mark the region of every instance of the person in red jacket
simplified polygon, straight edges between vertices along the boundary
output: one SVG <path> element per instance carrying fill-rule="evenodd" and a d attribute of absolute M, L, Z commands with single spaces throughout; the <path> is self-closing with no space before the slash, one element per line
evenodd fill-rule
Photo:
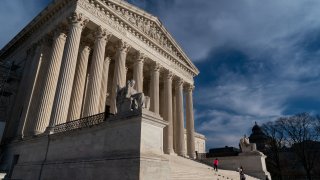
<path fill-rule="evenodd" d="M 219 160 L 216 158 L 213 163 L 214 167 L 214 170 L 218 171 L 218 166 Z"/>

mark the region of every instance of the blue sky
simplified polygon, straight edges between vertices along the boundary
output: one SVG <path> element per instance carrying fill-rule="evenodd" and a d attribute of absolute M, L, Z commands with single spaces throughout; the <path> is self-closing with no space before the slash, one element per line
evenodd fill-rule
<path fill-rule="evenodd" d="M 194 94 L 195 122 L 196 130 L 206 135 L 207 139 L 207 147 L 237 146 L 240 136 L 250 133 L 251 128 L 256 120 L 260 124 L 267 121 L 273 120 L 280 116 L 296 114 L 302 112 L 308 112 L 319 115 L 320 109 L 320 100 L 319 96 L 320 80 L 320 0 L 272 0 L 268 1 L 250 0 L 138 0 L 128 0 L 128 1 L 157 16 L 200 70 L 199 76 L 195 78 L 196 89 Z M 12 38 L 40 11 L 48 4 L 49 0 L 1 0 L 0 13 L 0 21 L 2 25 L 0 29 L 0 47 L 4 46 Z"/>

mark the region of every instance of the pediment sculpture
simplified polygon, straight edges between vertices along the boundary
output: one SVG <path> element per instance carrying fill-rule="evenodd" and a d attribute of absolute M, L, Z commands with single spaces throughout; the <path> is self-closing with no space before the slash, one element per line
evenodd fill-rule
<path fill-rule="evenodd" d="M 150 99 L 149 97 L 144 95 L 145 94 L 141 92 L 137 92 L 134 88 L 135 82 L 134 80 L 128 80 L 125 87 L 121 88 L 118 87 L 116 101 L 117 108 L 117 112 L 121 114 L 122 113 L 130 112 L 135 111 L 141 111 L 142 109 L 146 109 L 148 110 L 150 106 Z"/>

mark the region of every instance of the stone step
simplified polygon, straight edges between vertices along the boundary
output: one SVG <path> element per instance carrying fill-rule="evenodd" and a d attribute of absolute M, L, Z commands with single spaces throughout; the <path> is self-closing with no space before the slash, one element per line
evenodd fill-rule
<path fill-rule="evenodd" d="M 171 180 L 239 180 L 239 173 L 236 171 L 225 170 L 219 169 L 218 172 L 214 171 L 212 167 L 192 160 L 177 156 L 168 156 L 169 161 L 171 170 Z M 247 180 L 257 180 L 257 179 L 249 176 L 245 176 Z"/>

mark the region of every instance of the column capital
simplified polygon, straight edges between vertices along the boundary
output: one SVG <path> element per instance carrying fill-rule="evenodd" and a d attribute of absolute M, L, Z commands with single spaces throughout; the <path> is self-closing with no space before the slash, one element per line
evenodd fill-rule
<path fill-rule="evenodd" d="M 136 59 L 135 63 L 139 62 L 140 63 L 144 63 L 144 61 L 147 57 L 145 54 L 139 51 L 138 50 L 134 57 Z"/>
<path fill-rule="evenodd" d="M 44 46 L 42 45 L 50 46 L 51 45 L 53 41 L 52 40 L 52 36 L 48 35 L 45 35 L 37 42 L 39 46 L 40 45 L 42 47 Z"/>
<path fill-rule="evenodd" d="M 87 46 L 91 48 L 93 45 L 93 43 L 90 39 L 86 38 L 82 38 L 80 42 L 80 45 L 83 46 Z"/>
<path fill-rule="evenodd" d="M 111 61 L 111 59 L 108 55 L 105 59 L 106 64 L 107 63 L 110 63 Z"/>
<path fill-rule="evenodd" d="M 194 90 L 195 86 L 191 84 L 187 84 L 186 87 L 186 91 L 188 92 L 192 92 Z"/>
<path fill-rule="evenodd" d="M 62 38 L 66 39 L 67 37 L 67 27 L 63 25 L 58 25 L 53 32 L 53 36 L 54 40 L 56 38 Z"/>
<path fill-rule="evenodd" d="M 122 40 L 120 40 L 117 45 L 118 50 L 121 52 L 126 53 L 130 50 L 131 46 L 126 42 Z"/>
<path fill-rule="evenodd" d="M 174 75 L 172 71 L 167 70 L 165 73 L 165 78 L 169 80 L 172 80 Z"/>
<path fill-rule="evenodd" d="M 83 45 L 82 48 L 82 50 L 89 52 L 91 51 L 91 48 L 87 45 Z"/>
<path fill-rule="evenodd" d="M 105 38 L 103 39 L 107 40 L 109 39 L 111 35 L 109 31 L 101 26 L 99 26 L 96 30 L 94 36 L 95 34 L 96 39 L 100 39 Z"/>
<path fill-rule="evenodd" d="M 86 25 L 89 21 L 90 20 L 81 13 L 77 12 L 73 12 L 69 18 L 68 19 L 69 23 L 83 28 L 83 27 L 87 26 Z"/>
<path fill-rule="evenodd" d="M 182 79 L 178 77 L 176 81 L 176 85 L 177 87 L 182 86 L 183 86 L 184 82 L 183 79 Z"/>
<path fill-rule="evenodd" d="M 154 71 L 159 72 L 162 67 L 159 63 L 154 63 L 152 67 L 152 71 Z"/>

